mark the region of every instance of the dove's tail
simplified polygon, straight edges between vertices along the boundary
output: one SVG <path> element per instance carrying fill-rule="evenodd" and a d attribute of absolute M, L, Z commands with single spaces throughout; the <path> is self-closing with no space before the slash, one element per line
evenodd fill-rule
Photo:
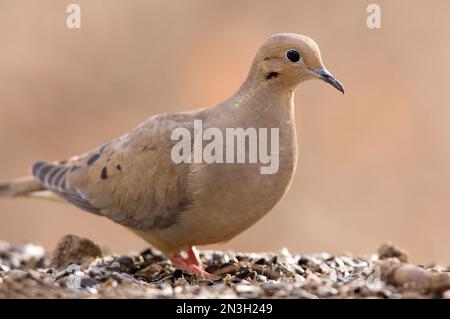
<path fill-rule="evenodd" d="M 27 176 L 4 182 L 0 182 L 0 198 L 5 197 L 29 197 L 46 199 L 51 200 L 55 200 L 62 201 L 57 196 L 47 189 L 42 185 L 32 176 Z"/>
<path fill-rule="evenodd" d="M 46 190 L 43 186 L 37 182 L 35 178 L 31 176 L 27 176 L 20 178 L 16 179 L 6 182 L 0 182 L 0 197 L 7 197 L 26 196 L 33 192 Z"/>

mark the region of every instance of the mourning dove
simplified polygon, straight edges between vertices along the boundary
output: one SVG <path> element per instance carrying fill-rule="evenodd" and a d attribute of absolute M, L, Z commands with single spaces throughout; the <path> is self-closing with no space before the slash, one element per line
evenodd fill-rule
<path fill-rule="evenodd" d="M 124 226 L 167 255 L 175 266 L 200 275 L 207 276 L 194 245 L 203 245 L 227 241 L 251 226 L 272 209 L 288 190 L 295 171 L 297 160 L 297 142 L 294 115 L 294 91 L 299 84 L 310 79 L 322 79 L 344 93 L 343 87 L 324 67 L 318 46 L 311 38 L 299 34 L 283 33 L 269 37 L 257 51 L 246 80 L 235 94 L 215 107 L 180 113 L 166 113 L 153 116 L 125 134 L 87 153 L 59 162 L 38 161 L 32 167 L 32 175 L 0 184 L 0 196 L 24 196 L 51 199 L 62 199 L 88 212 L 108 218 Z M 177 142 L 173 137 L 173 131 L 180 127 L 194 133 L 194 121 L 201 121 L 204 131 L 208 128 L 224 131 L 228 128 L 274 128 L 278 129 L 278 149 L 279 161 L 276 172 L 265 174 L 261 172 L 262 163 L 206 163 L 197 159 L 183 162 L 173 161 L 172 151 Z M 189 155 L 193 155 L 195 151 L 193 146 Z"/>

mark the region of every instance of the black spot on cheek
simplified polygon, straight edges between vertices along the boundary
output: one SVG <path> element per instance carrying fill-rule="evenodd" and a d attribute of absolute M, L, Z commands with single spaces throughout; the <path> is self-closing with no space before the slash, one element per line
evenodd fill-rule
<path fill-rule="evenodd" d="M 269 79 L 275 78 L 277 77 L 279 73 L 277 72 L 271 72 L 266 75 L 266 80 L 271 80 Z"/>
<path fill-rule="evenodd" d="M 104 180 L 108 178 L 107 169 L 107 167 L 103 167 L 102 171 L 101 172 L 100 178 Z"/>
<path fill-rule="evenodd" d="M 122 168 L 120 164 L 116 166 L 117 170 L 122 171 Z"/>
<path fill-rule="evenodd" d="M 100 156 L 100 154 L 98 153 L 93 154 L 89 159 L 88 158 L 87 165 L 91 166 L 92 165 L 97 161 Z"/>

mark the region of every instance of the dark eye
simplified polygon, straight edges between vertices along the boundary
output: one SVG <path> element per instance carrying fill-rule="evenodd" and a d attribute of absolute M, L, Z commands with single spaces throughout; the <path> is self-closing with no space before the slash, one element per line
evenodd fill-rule
<path fill-rule="evenodd" d="M 296 63 L 300 61 L 300 54 L 297 50 L 293 49 L 288 49 L 290 50 L 286 51 L 286 58 L 291 62 Z"/>

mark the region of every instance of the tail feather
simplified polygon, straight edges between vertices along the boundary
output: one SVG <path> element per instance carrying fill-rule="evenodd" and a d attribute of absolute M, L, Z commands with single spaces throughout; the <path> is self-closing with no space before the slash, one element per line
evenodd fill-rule
<path fill-rule="evenodd" d="M 7 197 L 26 196 L 30 196 L 34 192 L 39 192 L 47 189 L 39 183 L 33 176 L 24 176 L 26 177 L 19 178 L 11 181 L 5 182 L 0 183 L 0 197 Z"/>

